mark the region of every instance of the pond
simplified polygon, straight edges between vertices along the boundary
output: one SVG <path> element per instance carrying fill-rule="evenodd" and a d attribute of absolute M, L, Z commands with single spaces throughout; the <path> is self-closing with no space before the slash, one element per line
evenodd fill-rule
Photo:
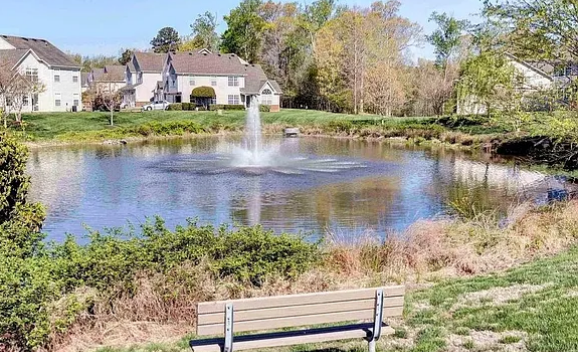
<path fill-rule="evenodd" d="M 544 201 L 550 189 L 564 187 L 559 179 L 500 163 L 487 154 L 470 155 L 463 152 L 439 148 L 408 147 L 404 145 L 346 139 L 306 137 L 285 139 L 270 136 L 264 143 L 277 146 L 280 155 L 306 157 L 318 166 L 284 170 L 219 169 L 213 165 L 222 146 L 238 143 L 238 139 L 221 137 L 200 137 L 200 138 L 159 140 L 123 145 L 90 145 L 32 149 L 27 169 L 32 179 L 31 198 L 44 204 L 48 208 L 44 228 L 49 240 L 62 241 L 67 233 L 80 237 L 87 234 L 87 227 L 95 230 L 141 224 L 149 217 L 160 215 L 172 229 L 176 224 L 184 224 L 187 218 L 197 218 L 199 224 L 261 225 L 276 232 L 301 233 L 315 237 L 329 233 L 351 239 L 369 231 L 380 235 L 403 230 L 417 220 L 450 214 L 456 206 L 503 211 L 523 200 Z"/>

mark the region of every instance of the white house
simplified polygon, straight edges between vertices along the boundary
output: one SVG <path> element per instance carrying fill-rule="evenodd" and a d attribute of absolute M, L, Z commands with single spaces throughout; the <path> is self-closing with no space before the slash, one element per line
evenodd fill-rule
<path fill-rule="evenodd" d="M 156 85 L 156 97 L 162 97 L 170 102 L 191 102 L 205 106 L 213 104 L 224 105 L 243 105 L 248 106 L 252 96 L 256 96 L 260 104 L 270 106 L 271 111 L 279 111 L 281 90 L 280 86 L 273 80 L 269 80 L 259 65 L 249 64 L 234 54 L 228 54 L 212 53 L 205 49 L 196 52 L 178 53 L 171 53 L 167 56 L 163 70 L 162 79 Z M 193 89 L 205 87 L 204 92 L 213 92 L 208 96 L 193 96 Z"/>
<path fill-rule="evenodd" d="M 145 105 L 154 100 L 154 95 L 157 89 L 157 82 L 162 81 L 162 73 L 167 56 L 167 54 L 163 54 L 139 52 L 135 52 L 126 66 L 125 71 L 125 79 L 126 85 L 120 89 L 123 91 L 123 99 L 127 106 L 132 107 Z"/>
<path fill-rule="evenodd" d="M 508 63 L 514 67 L 515 71 L 521 78 L 521 82 L 517 89 L 524 94 L 533 92 L 553 87 L 556 85 L 563 86 L 571 82 L 571 77 L 577 77 L 577 65 L 570 62 L 564 64 L 554 63 L 543 61 L 533 61 L 533 62 L 521 60 L 508 53 L 504 53 Z M 464 98 L 458 102 L 457 109 L 457 114 L 486 114 L 486 106 L 478 101 L 477 97 L 471 95 Z"/>
<path fill-rule="evenodd" d="M 66 54 L 45 39 L 28 38 L 4 35 L 0 35 L 0 62 L 7 64 L 13 70 L 17 70 L 32 80 L 41 83 L 43 90 L 39 93 L 26 98 L 23 111 L 27 112 L 34 111 L 71 111 L 73 106 L 80 107 L 81 103 L 81 67 Z"/>

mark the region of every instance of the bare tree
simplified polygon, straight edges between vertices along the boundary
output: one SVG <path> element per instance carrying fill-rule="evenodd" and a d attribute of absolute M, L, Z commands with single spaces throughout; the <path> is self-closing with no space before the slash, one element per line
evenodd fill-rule
<path fill-rule="evenodd" d="M 122 95 L 117 89 L 117 85 L 118 79 L 113 75 L 109 73 L 105 73 L 93 84 L 93 88 L 95 91 L 95 103 L 99 103 L 96 105 L 101 105 L 105 107 L 110 113 L 110 125 L 113 126 L 114 124 L 114 112 L 119 106 L 122 100 Z"/>
<path fill-rule="evenodd" d="M 30 76 L 17 70 L 15 70 L 6 63 L 0 63 L 0 106 L 4 127 L 7 128 L 7 123 L 8 117 L 11 113 L 15 114 L 16 123 L 22 123 L 22 111 L 25 105 L 31 104 L 32 95 L 44 92 L 44 85 L 40 82 L 36 76 Z"/>

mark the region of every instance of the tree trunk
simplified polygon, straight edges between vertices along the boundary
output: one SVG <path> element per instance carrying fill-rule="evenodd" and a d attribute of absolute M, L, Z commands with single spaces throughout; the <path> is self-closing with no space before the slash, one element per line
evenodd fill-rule
<path fill-rule="evenodd" d="M 114 112 L 114 107 L 111 107 L 110 110 L 110 125 L 113 126 L 114 124 L 113 118 Z"/>

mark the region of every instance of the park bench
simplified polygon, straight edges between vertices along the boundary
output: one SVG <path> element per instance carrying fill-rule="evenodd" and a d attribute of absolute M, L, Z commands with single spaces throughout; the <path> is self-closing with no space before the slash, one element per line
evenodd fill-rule
<path fill-rule="evenodd" d="M 197 337 L 222 336 L 217 338 L 207 338 L 189 341 L 190 346 L 194 352 L 220 351 L 227 352 L 242 350 L 285 346 L 360 338 L 367 339 L 370 352 L 375 351 L 375 342 L 382 335 L 390 335 L 395 331 L 383 321 L 387 317 L 401 317 L 404 303 L 404 285 L 375 288 L 279 296 L 197 303 Z M 234 335 L 239 333 L 283 329 L 283 331 Z M 305 326 L 311 326 L 305 329 L 291 329 Z M 310 327 L 319 325 L 324 327 Z"/>

